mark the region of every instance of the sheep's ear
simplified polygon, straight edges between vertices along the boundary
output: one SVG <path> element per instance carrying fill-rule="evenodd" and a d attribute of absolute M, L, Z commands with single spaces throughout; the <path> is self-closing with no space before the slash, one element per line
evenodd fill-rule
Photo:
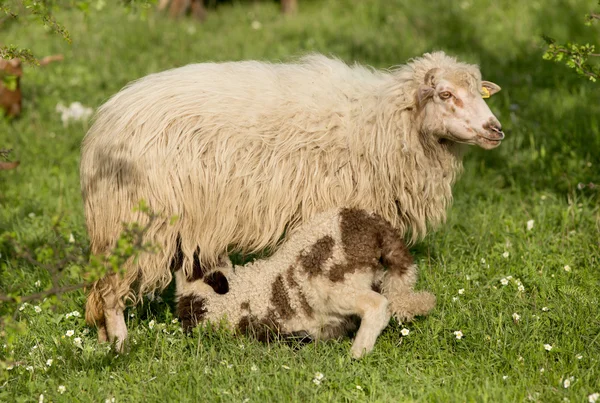
<path fill-rule="evenodd" d="M 434 93 L 434 89 L 431 86 L 427 85 L 421 85 L 417 93 L 417 102 L 419 106 L 422 106 L 425 102 L 428 99 L 432 97 Z"/>
<path fill-rule="evenodd" d="M 488 98 L 501 90 L 501 87 L 494 83 L 487 81 L 482 81 L 482 88 L 481 93 L 483 98 Z"/>
<path fill-rule="evenodd" d="M 440 68 L 431 68 L 425 75 L 424 80 L 424 84 L 430 87 L 435 87 L 435 86 L 437 82 L 437 76 L 438 76 L 440 72 Z"/>

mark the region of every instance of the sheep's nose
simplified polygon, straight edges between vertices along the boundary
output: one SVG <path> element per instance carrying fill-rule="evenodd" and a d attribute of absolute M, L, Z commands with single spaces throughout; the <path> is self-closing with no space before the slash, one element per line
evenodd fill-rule
<path fill-rule="evenodd" d="M 504 131 L 503 133 L 501 123 L 496 120 L 493 120 L 484 125 L 484 128 L 494 133 L 496 136 L 495 140 L 503 140 L 505 137 Z"/>

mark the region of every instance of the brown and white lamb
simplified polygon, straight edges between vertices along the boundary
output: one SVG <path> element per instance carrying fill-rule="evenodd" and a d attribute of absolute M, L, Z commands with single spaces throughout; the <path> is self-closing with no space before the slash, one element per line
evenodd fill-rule
<path fill-rule="evenodd" d="M 181 269 L 176 270 L 178 303 L 178 314 L 186 331 L 202 322 L 221 323 L 225 320 L 238 333 L 250 333 L 263 340 L 285 335 L 304 334 L 313 339 L 326 339 L 343 336 L 360 324 L 351 351 L 353 357 L 358 358 L 371 351 L 379 334 L 387 325 L 392 314 L 401 321 L 410 321 L 414 316 L 427 314 L 435 305 L 435 297 L 429 292 L 413 292 L 417 276 L 416 266 L 397 230 L 380 216 L 356 209 L 336 209 L 318 215 L 312 220 L 295 231 L 273 256 L 237 268 L 226 262 L 202 279 L 189 280 Z"/>

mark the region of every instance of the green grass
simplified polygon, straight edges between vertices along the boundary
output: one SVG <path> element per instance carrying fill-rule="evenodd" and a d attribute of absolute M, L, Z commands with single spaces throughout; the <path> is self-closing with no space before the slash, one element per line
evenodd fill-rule
<path fill-rule="evenodd" d="M 507 139 L 498 149 L 489 152 L 473 149 L 466 158 L 465 173 L 455 188 L 455 200 L 446 225 L 413 248 L 422 274 L 417 287 L 434 291 L 439 303 L 431 315 L 406 326 L 411 334 L 402 338 L 400 325 L 393 323 L 381 336 L 372 355 L 356 363 L 349 358 L 350 339 L 301 346 L 263 345 L 247 338 L 236 339 L 222 330 L 205 330 L 189 338 L 178 332 L 169 303 L 150 302 L 127 311 L 132 347 L 127 355 L 115 355 L 95 343 L 95 330 L 87 332 L 82 317 L 64 317 L 73 310 L 83 311 L 84 293 L 69 294 L 53 312 L 46 304 L 38 314 L 31 305 L 16 315 L 29 326 L 13 347 L 20 365 L 12 369 L 0 388 L 0 401 L 36 401 L 42 392 L 48 401 L 148 401 L 376 401 L 586 401 L 589 394 L 600 391 L 600 283 L 599 188 L 578 188 L 578 183 L 600 183 L 600 85 L 588 83 L 563 66 L 542 61 L 542 32 L 562 40 L 600 43 L 600 29 L 580 23 L 596 1 L 555 0 L 526 2 L 513 0 L 498 1 L 416 2 L 396 0 L 301 1 L 300 15 L 282 19 L 276 3 L 227 3 L 212 11 L 204 25 L 185 19 L 175 23 L 152 13 L 143 21 L 113 5 L 86 18 L 74 11 L 56 15 L 71 30 L 72 46 L 40 27 L 11 25 L 1 31 L 3 41 L 31 48 L 39 56 L 63 52 L 66 61 L 41 68 L 26 68 L 23 80 L 24 114 L 18 121 L 0 121 L 0 146 L 12 148 L 21 165 L 17 170 L 0 172 L 0 232 L 14 232 L 20 244 L 34 248 L 49 241 L 53 216 L 61 216 L 67 231 L 85 243 L 86 238 L 78 179 L 79 145 L 88 125 L 78 123 L 63 127 L 55 104 L 78 101 L 95 108 L 131 80 L 153 72 L 193 62 L 243 59 L 284 60 L 312 50 L 383 68 L 399 64 L 426 51 L 440 49 L 481 65 L 485 77 L 504 88 L 488 102 L 506 129 Z M 8 244 L 0 244 L 0 286 L 3 291 L 33 292 L 48 285 L 48 275 L 17 256 Z M 503 287 L 501 280 L 509 275 L 523 283 L 524 292 L 519 292 L 514 281 Z M 326 376 L 319 386 L 312 382 L 317 371 Z M 75 347 L 73 337 L 82 337 L 82 348 Z M 567 377 L 574 377 L 568 389 L 562 385 Z M 263 25 L 257 30 L 250 26 L 255 19 Z M 465 334 L 460 341 L 453 334 L 457 329 Z M 528 220 L 534 220 L 534 229 L 526 230 Z M 65 394 L 58 394 L 58 385 L 65 385 Z M 62 337 L 71 329 L 76 335 Z"/>

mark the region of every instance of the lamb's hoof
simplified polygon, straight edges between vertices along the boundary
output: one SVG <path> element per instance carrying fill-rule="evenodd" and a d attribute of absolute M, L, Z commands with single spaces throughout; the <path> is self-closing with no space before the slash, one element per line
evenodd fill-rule
<path fill-rule="evenodd" d="M 354 344 L 353 343 L 351 350 L 351 355 L 353 359 L 357 359 L 357 360 L 362 358 L 369 353 L 373 349 L 368 349 L 368 348 L 361 345 L 361 346 Z"/>

